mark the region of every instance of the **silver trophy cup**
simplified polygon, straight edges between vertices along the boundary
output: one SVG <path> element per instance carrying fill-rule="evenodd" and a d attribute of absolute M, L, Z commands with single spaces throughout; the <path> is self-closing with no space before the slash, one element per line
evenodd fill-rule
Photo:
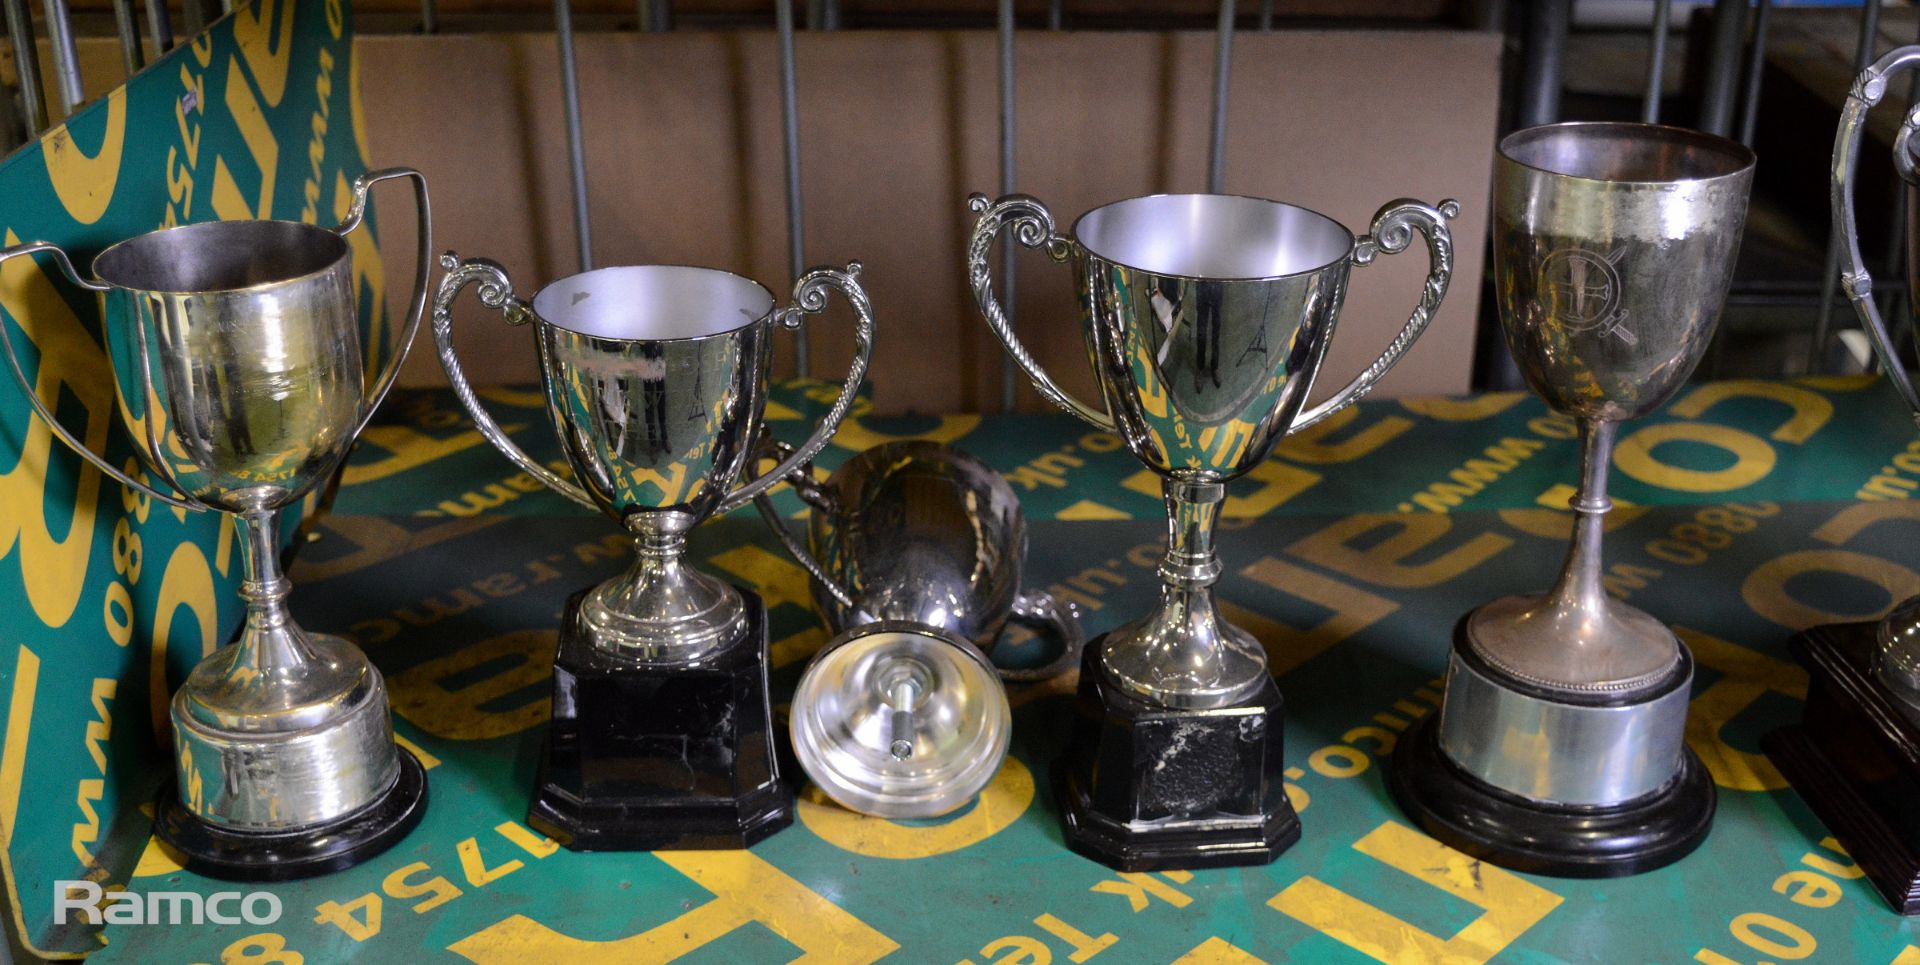
<path fill-rule="evenodd" d="M 719 270 L 676 266 L 612 267 L 565 277 L 521 300 L 501 267 L 485 259 L 461 260 L 449 253 L 434 312 L 433 331 L 452 386 L 483 434 L 521 469 L 569 499 L 616 519 L 633 537 L 636 558 L 625 572 L 575 596 L 564 612 L 556 674 L 555 714 L 530 821 L 570 846 L 584 850 L 743 847 L 791 822 L 791 791 L 777 778 L 766 689 L 764 606 L 746 591 L 699 571 L 684 560 L 688 532 L 707 517 L 745 504 L 819 453 L 849 411 L 869 363 L 874 321 L 857 262 L 844 271 L 818 267 L 797 281 L 787 306 L 752 280 Z M 452 301 L 473 282 L 483 303 L 501 311 L 509 324 L 531 324 L 551 421 L 574 477 L 566 479 L 520 451 L 487 413 L 461 370 L 452 342 Z M 845 295 L 857 316 L 854 357 L 842 391 L 812 434 L 771 472 L 742 482 L 762 428 L 775 330 L 797 328 L 805 314 L 821 312 L 835 289 Z"/>
<path fill-rule="evenodd" d="M 1494 279 L 1508 347 L 1532 391 L 1582 427 L 1583 459 L 1572 541 L 1560 577 L 1546 593 L 1496 599 L 1466 616 L 1451 655 L 1445 698 L 1437 729 L 1425 722 L 1396 761 L 1394 792 L 1431 834 L 1497 863 L 1539 873 L 1592 877 L 1638 873 L 1679 859 L 1705 838 L 1715 804 L 1712 783 L 1685 745 L 1684 728 L 1693 664 L 1687 650 L 1663 622 L 1605 593 L 1601 551 L 1608 467 L 1618 424 L 1658 409 L 1685 382 L 1708 347 L 1731 280 L 1744 223 L 1755 156 L 1736 142 L 1688 130 L 1627 123 L 1570 123 L 1520 130 L 1500 142 L 1495 174 Z"/>
<path fill-rule="evenodd" d="M 1093 641 L 1082 680 L 1082 704 L 1105 706 L 1108 719 L 1140 720 L 1145 712 L 1115 712 L 1111 692 L 1150 708 L 1191 713 L 1199 720 L 1215 709 L 1267 707 L 1255 716 L 1272 722 L 1270 759 L 1254 754 L 1232 779 L 1193 778 L 1218 790 L 1213 799 L 1153 800 L 1151 787 L 1122 790 L 1092 786 L 1123 768 L 1093 763 L 1108 748 L 1142 737 L 1139 728 L 1124 728 L 1120 737 L 1095 739 L 1093 724 L 1069 753 L 1077 760 L 1057 772 L 1070 844 L 1097 859 L 1129 868 L 1270 861 L 1299 827 L 1279 790 L 1278 701 L 1261 643 L 1217 614 L 1211 588 L 1222 572 L 1212 537 L 1228 482 L 1257 465 L 1286 433 L 1329 417 L 1369 391 L 1422 332 L 1445 295 L 1453 252 L 1446 224 L 1458 205 L 1396 200 L 1378 210 L 1369 235 L 1357 238 L 1338 222 L 1305 208 L 1263 199 L 1220 195 L 1162 195 L 1125 200 L 1086 212 L 1064 236 L 1040 201 L 1017 194 L 993 201 L 975 194 L 969 204 L 980 214 L 968 251 L 969 280 L 986 321 L 1044 397 L 1099 429 L 1116 433 L 1136 457 L 1161 477 L 1170 526 L 1158 602 L 1146 615 Z M 1004 225 L 1023 246 L 1039 248 L 1074 267 L 1088 354 L 1104 403 L 1091 406 L 1065 394 L 1024 349 L 993 296 L 989 262 L 990 247 Z M 1376 362 L 1318 406 L 1305 404 L 1334 332 L 1351 268 L 1408 248 L 1416 232 L 1423 236 L 1432 266 L 1410 319 Z M 1217 715 L 1221 732 L 1244 725 Z"/>
<path fill-rule="evenodd" d="M 835 634 L 802 674 L 791 703 L 790 724 L 794 749 L 809 777 L 829 797 L 851 810 L 892 818 L 927 818 L 947 813 L 971 800 L 998 773 L 1009 746 L 1012 718 L 1002 679 L 1040 679 L 1068 668 L 1079 657 L 1080 631 L 1073 610 L 1042 591 L 1019 592 L 1026 541 L 1025 520 L 1011 487 L 993 470 L 960 450 L 929 441 L 918 440 L 878 445 L 845 462 L 822 484 L 803 471 L 790 480 L 812 510 L 806 547 L 791 535 L 764 496 L 758 502 L 770 527 L 810 574 L 815 601 Z M 999 671 L 989 658 L 1011 618 L 1055 637 L 1063 658 L 1035 671 Z"/>
<path fill-rule="evenodd" d="M 395 745 L 382 674 L 346 639 L 301 630 L 285 606 L 290 588 L 278 556 L 278 516 L 336 470 L 394 382 L 423 314 L 431 251 L 428 197 L 419 172 L 394 167 L 358 178 L 350 213 L 335 229 L 278 220 L 209 222 L 156 231 L 112 245 L 93 261 L 94 281 L 78 275 L 62 249 L 40 241 L 0 251 L 0 259 L 45 252 L 75 284 L 100 294 L 122 421 L 148 469 L 179 496 L 152 488 L 116 469 L 63 428 L 33 390 L 9 339 L 3 342 L 11 370 L 35 408 L 64 442 L 118 482 L 179 508 L 233 513 L 244 528 L 242 595 L 248 611 L 238 638 L 198 663 L 171 702 L 178 794 L 162 801 L 156 831 L 189 858 L 189 866 L 208 875 L 253 879 L 288 878 L 336 870 L 383 850 L 417 824 L 424 805 L 425 781 L 419 763 Z M 367 389 L 348 234 L 361 224 L 372 184 L 399 177 L 415 181 L 421 255 L 411 311 L 385 372 Z"/>

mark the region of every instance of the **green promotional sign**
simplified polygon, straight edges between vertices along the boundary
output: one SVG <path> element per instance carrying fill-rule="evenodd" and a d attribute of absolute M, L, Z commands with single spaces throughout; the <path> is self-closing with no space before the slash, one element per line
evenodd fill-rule
<path fill-rule="evenodd" d="M 13 929 L 27 949 L 46 957 L 75 957 L 101 947 L 98 926 L 53 920 L 56 882 L 87 880 L 113 888 L 128 880 L 147 842 L 153 796 L 169 776 L 168 698 L 193 664 L 227 640 L 240 619 L 238 547 L 231 518 L 173 509 L 112 482 L 63 447 L 10 380 L 0 379 L 0 667 L 6 703 L 0 758 L 0 862 Z M 106 246 L 155 228 L 216 219 L 270 218 L 334 225 L 348 209 L 352 179 L 367 168 L 348 7 L 343 0 L 255 0 L 0 164 L 0 218 L 7 244 L 44 239 L 66 248 L 82 270 Z M 39 396 L 87 446 L 139 478 L 146 478 L 117 403 L 97 296 L 69 284 L 46 258 L 11 258 L 0 266 L 0 310 Z M 372 367 L 384 356 L 384 278 L 373 234 L 359 230 L 349 238 Z"/>

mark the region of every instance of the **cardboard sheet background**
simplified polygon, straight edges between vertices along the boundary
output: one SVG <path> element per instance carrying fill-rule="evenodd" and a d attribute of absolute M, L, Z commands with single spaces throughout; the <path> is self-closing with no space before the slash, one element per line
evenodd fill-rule
<path fill-rule="evenodd" d="M 0 756 L 0 848 L 12 928 L 35 953 L 66 957 L 98 948 L 97 928 L 52 925 L 52 891 L 55 880 L 125 881 L 146 839 L 149 819 L 140 810 L 169 773 L 163 729 L 171 690 L 195 661 L 228 638 L 242 613 L 234 590 L 239 574 L 233 526 L 219 515 L 178 512 L 112 484 L 54 440 L 10 379 L 0 380 L 0 688 L 8 694 Z M 255 0 L 0 164 L 0 219 L 6 242 L 47 239 L 65 246 L 83 271 L 98 250 L 154 228 L 204 220 L 260 217 L 336 224 L 349 202 L 351 180 L 366 168 L 364 125 L 358 113 L 349 6 L 342 0 Z M 0 266 L 0 309 L 40 395 L 88 445 L 125 469 L 139 465 L 116 409 L 97 300 L 63 280 L 51 261 L 16 257 Z M 372 370 L 385 361 L 384 272 L 371 229 L 350 236 Z"/>

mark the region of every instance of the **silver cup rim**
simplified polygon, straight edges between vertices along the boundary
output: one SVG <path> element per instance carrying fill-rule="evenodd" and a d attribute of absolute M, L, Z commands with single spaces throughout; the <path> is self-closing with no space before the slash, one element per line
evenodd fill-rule
<path fill-rule="evenodd" d="M 320 277 L 334 270 L 342 259 L 351 256 L 351 245 L 336 232 L 314 224 L 283 219 L 230 219 L 195 222 L 147 231 L 124 239 L 105 248 L 93 259 L 92 270 L 96 280 L 117 289 L 168 295 L 220 295 L 252 293 Z M 234 226 L 254 226 L 258 225 L 288 226 L 307 233 L 317 233 L 337 244 L 339 253 L 315 270 L 242 286 L 189 289 L 157 288 L 122 284 L 113 280 L 103 268 L 110 268 L 113 253 L 155 237 L 178 233 L 232 230 Z"/>
<path fill-rule="evenodd" d="M 1502 162 L 1554 177 L 1597 184 L 1632 185 L 1668 185 L 1712 182 L 1737 178 L 1753 170 L 1758 157 L 1751 149 L 1737 141 L 1702 131 L 1670 125 L 1628 121 L 1566 121 L 1533 126 L 1514 131 L 1501 138 L 1497 146 L 1497 155 Z M 1654 132 L 1683 141 L 1687 141 L 1731 155 L 1739 163 L 1727 172 L 1706 177 L 1658 179 L 1605 178 L 1567 172 L 1531 163 L 1516 157 L 1512 150 L 1521 144 L 1554 132 L 1579 129 L 1598 130 L 1611 128 L 1626 131 Z"/>
<path fill-rule="evenodd" d="M 1164 278 L 1206 282 L 1260 282 L 1312 275 L 1340 263 L 1350 257 L 1355 236 L 1352 231 L 1336 219 L 1305 206 L 1252 195 L 1225 193 L 1193 192 L 1161 192 L 1152 194 L 1127 197 L 1104 203 L 1088 210 L 1076 217 L 1069 232 L 1077 246 L 1103 261 L 1125 268 Z M 1319 219 L 1345 235 L 1348 241 L 1345 251 L 1339 256 L 1297 271 L 1265 275 L 1229 276 L 1225 275 L 1198 275 L 1156 270 L 1102 254 L 1080 240 L 1080 226 L 1087 218 L 1101 211 L 1133 202 L 1186 197 L 1223 198 L 1250 201 L 1299 211 Z"/>
<path fill-rule="evenodd" d="M 610 272 L 633 269 L 684 269 L 724 276 L 746 283 L 767 296 L 771 307 L 765 313 L 727 329 L 690 336 L 629 338 L 588 332 L 550 319 L 534 310 L 533 315 L 539 324 L 562 330 L 574 335 L 610 342 L 633 343 L 690 343 L 728 337 L 744 329 L 764 323 L 781 310 L 778 299 L 769 288 L 752 278 L 729 270 L 682 263 L 647 263 L 627 265 L 610 265 L 570 274 L 548 281 L 525 300 L 530 309 L 546 291 L 570 280 Z"/>

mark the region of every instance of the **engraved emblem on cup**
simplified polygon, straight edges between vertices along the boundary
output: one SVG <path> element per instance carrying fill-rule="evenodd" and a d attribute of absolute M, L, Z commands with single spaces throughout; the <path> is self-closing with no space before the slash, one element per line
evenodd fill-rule
<path fill-rule="evenodd" d="M 559 279 L 523 301 L 498 263 L 446 254 L 432 329 L 453 389 L 483 434 L 516 465 L 566 498 L 618 520 L 633 535 L 637 558 L 627 571 L 590 591 L 579 616 L 597 646 L 634 662 L 684 665 L 721 651 L 743 635 L 746 617 L 743 601 L 730 585 L 685 564 L 687 532 L 710 515 L 743 505 L 823 448 L 855 400 L 871 352 L 873 317 L 858 266 L 813 269 L 796 282 L 790 304 L 776 307 L 772 293 L 749 279 L 719 270 L 680 266 L 630 266 L 599 269 Z M 854 356 L 844 388 L 810 437 L 773 471 L 739 485 L 761 428 L 775 327 L 796 328 L 804 315 L 824 311 L 830 290 L 844 294 L 856 314 Z M 465 378 L 452 343 L 452 303 L 462 288 L 474 282 L 482 303 L 501 312 L 509 324 L 531 324 L 551 421 L 572 472 L 569 480 L 527 456 L 490 417 Z"/>
<path fill-rule="evenodd" d="M 37 241 L 0 251 L 0 259 L 44 253 L 77 285 L 102 295 L 104 329 L 123 425 L 147 469 L 177 496 L 132 479 L 70 435 L 35 394 L 9 337 L 2 342 L 15 380 L 61 439 L 115 480 L 175 507 L 235 514 L 243 525 L 245 624 L 236 640 L 198 663 L 171 703 L 180 804 L 206 824 L 230 831 L 282 834 L 350 818 L 395 789 L 404 768 L 420 767 L 395 747 L 384 683 L 378 671 L 346 639 L 303 631 L 284 604 L 291 586 L 280 570 L 277 517 L 337 469 L 393 383 L 423 314 L 431 261 L 429 205 L 424 180 L 415 170 L 396 168 L 367 173 L 355 181 L 349 214 L 335 229 L 284 221 L 206 222 L 156 231 L 115 244 L 93 260 L 96 281 L 80 276 L 59 246 Z M 421 257 L 409 316 L 383 373 L 367 391 L 351 250 L 344 237 L 361 224 L 372 184 L 401 177 L 415 181 Z"/>
<path fill-rule="evenodd" d="M 1857 78 L 1847 98 L 1836 135 L 1831 172 L 1831 206 L 1833 231 L 1845 241 L 1840 280 L 1891 383 L 1920 422 L 1920 397 L 1874 299 L 1873 280 L 1860 249 L 1853 186 L 1868 113 L 1887 95 L 1892 75 L 1920 67 L 1920 45 L 1898 48 L 1881 57 Z M 1874 668 L 1875 677 L 1904 703 L 1906 715 L 1920 721 L 1920 595 L 1905 600 L 1891 610 L 1879 625 Z M 1893 165 L 1904 182 L 1908 217 L 1905 240 L 1909 295 L 1920 298 L 1920 237 L 1912 217 L 1920 215 L 1920 171 L 1916 171 L 1915 134 L 1920 131 L 1920 107 L 1911 108 L 1894 138 Z M 1918 303 L 1909 298 L 1909 310 Z"/>
<path fill-rule="evenodd" d="M 1286 433 L 1323 420 L 1369 391 L 1423 331 L 1446 293 L 1453 250 L 1446 223 L 1459 209 L 1451 199 L 1434 207 L 1404 198 L 1381 207 L 1364 238 L 1310 209 L 1263 199 L 1222 195 L 1161 195 L 1124 200 L 1088 211 L 1062 236 L 1047 208 L 1029 196 L 973 196 L 969 206 L 980 215 L 968 251 L 970 285 L 988 323 L 1044 398 L 1100 429 L 1118 433 L 1132 453 L 1161 477 L 1170 520 L 1169 549 L 1159 569 L 1163 591 L 1151 614 L 1107 635 L 1100 662 L 1105 674 L 1126 690 L 1169 707 L 1199 708 L 1231 705 L 1254 694 L 1268 674 L 1261 644 L 1217 615 L 1210 590 L 1221 570 L 1212 537 L 1227 482 L 1257 465 Z M 1104 405 L 1091 406 L 1062 391 L 1019 342 L 993 295 L 988 253 L 1003 225 L 1019 243 L 1072 263 L 1081 300 L 1084 340 Z M 1385 352 L 1360 375 L 1318 406 L 1305 405 L 1337 320 L 1351 267 L 1408 248 L 1416 232 L 1424 238 L 1431 265 L 1416 306 Z"/>
<path fill-rule="evenodd" d="M 893 818 L 934 817 L 965 804 L 992 780 L 1004 761 L 1011 733 L 1010 709 L 1001 679 L 1040 680 L 1077 665 L 1082 635 L 1073 609 L 1043 592 L 1019 592 L 1026 545 L 1025 519 L 1011 487 L 993 470 L 964 452 L 932 441 L 882 443 L 851 458 L 820 484 L 805 467 L 788 479 L 812 510 L 806 547 L 790 533 L 764 495 L 757 500 L 763 517 L 792 555 L 808 570 L 816 603 L 835 635 L 812 660 L 795 689 L 789 716 L 794 749 L 808 775 L 829 797 L 852 810 Z M 999 671 L 989 658 L 1011 618 L 1054 638 L 1062 652 L 1048 666 L 1028 671 Z"/>

